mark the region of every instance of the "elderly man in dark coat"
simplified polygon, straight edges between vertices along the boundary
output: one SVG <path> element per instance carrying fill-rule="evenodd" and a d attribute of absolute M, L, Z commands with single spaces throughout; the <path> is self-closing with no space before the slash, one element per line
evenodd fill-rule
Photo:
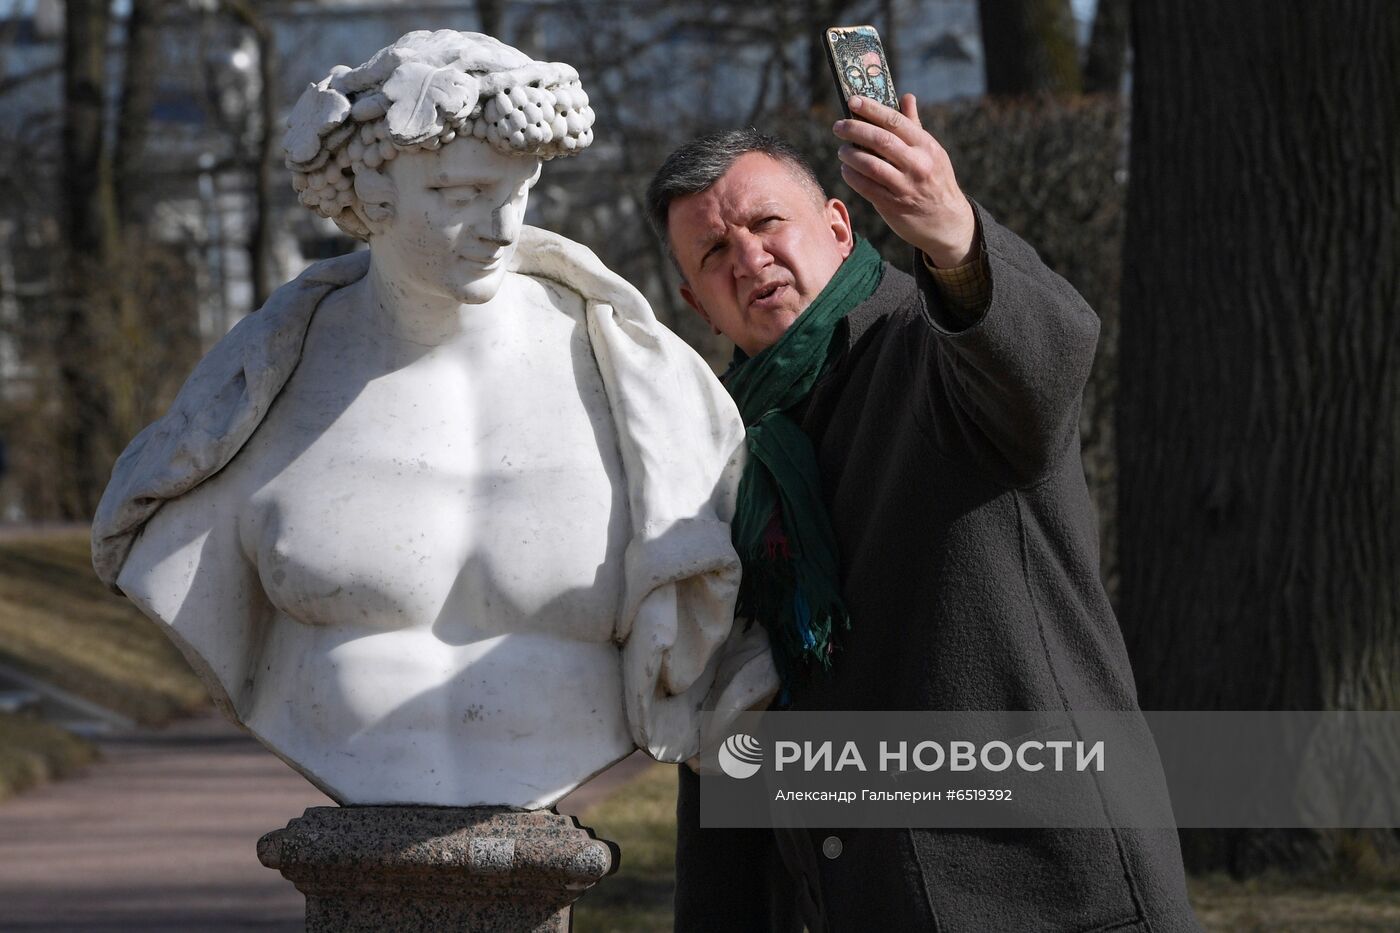
<path fill-rule="evenodd" d="M 897 111 L 860 97 L 850 100 L 853 116 L 835 124 L 843 177 L 916 252 L 913 277 L 885 265 L 853 231 L 844 203 L 827 198 L 800 156 L 783 142 L 747 130 L 701 138 L 672 153 L 651 183 L 648 209 L 683 274 L 682 296 L 710 325 L 736 343 L 736 361 L 724 378 L 749 427 L 750 461 L 733 530 L 745 573 L 739 609 L 767 626 L 785 688 L 779 704 L 798 710 L 1137 710 L 1136 689 L 1119 628 L 1099 578 L 1096 527 L 1079 457 L 1078 412 L 1099 329 L 1097 318 L 1071 286 L 1043 265 L 1036 252 L 961 193 L 946 152 L 921 126 L 911 94 Z M 796 929 L 992 931 L 1170 931 L 1199 929 L 1187 899 L 1178 841 L 1172 829 L 847 830 L 838 859 L 817 854 L 824 834 L 700 829 L 695 776 L 681 766 L 675 929 L 689 931 Z"/>

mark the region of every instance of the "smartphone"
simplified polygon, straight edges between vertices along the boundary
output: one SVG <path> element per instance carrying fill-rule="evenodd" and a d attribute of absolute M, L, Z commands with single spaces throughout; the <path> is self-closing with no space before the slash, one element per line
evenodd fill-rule
<path fill-rule="evenodd" d="M 889 71 L 888 61 L 879 34 L 872 25 L 827 27 L 823 32 L 828 61 L 838 88 L 842 108 L 847 118 L 852 116 L 847 102 L 851 96 L 865 96 L 898 110 L 899 103 Z"/>

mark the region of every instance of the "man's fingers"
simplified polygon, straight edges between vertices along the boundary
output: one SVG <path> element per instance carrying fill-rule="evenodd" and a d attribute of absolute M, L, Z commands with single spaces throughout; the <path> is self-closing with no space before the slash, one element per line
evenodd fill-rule
<path fill-rule="evenodd" d="M 900 109 L 904 116 L 911 121 L 912 124 L 922 129 L 921 119 L 918 114 L 916 97 L 911 93 L 907 93 L 902 96 Z"/>
<path fill-rule="evenodd" d="M 897 191 L 902 185 L 904 174 L 887 161 L 870 152 L 851 144 L 840 146 L 837 155 L 840 161 L 891 192 Z"/>
<path fill-rule="evenodd" d="M 886 188 L 850 165 L 842 163 L 841 171 L 842 177 L 853 190 L 871 202 L 878 210 L 882 204 L 887 204 L 895 200 L 895 196 Z"/>
<path fill-rule="evenodd" d="M 915 145 L 922 130 L 915 113 L 914 119 L 901 112 L 888 107 L 870 98 L 855 95 L 848 102 L 853 116 L 858 115 L 860 119 L 888 130 L 909 145 Z M 905 97 L 912 98 L 912 94 Z"/>
<path fill-rule="evenodd" d="M 833 131 L 837 137 L 847 142 L 877 154 L 893 165 L 903 168 L 907 163 L 907 151 L 910 147 L 897 135 L 887 130 L 861 120 L 839 120 L 833 127 Z"/>

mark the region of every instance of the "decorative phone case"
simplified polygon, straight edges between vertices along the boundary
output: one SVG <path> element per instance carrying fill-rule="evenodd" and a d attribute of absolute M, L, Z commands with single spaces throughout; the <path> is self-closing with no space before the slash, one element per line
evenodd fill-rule
<path fill-rule="evenodd" d="M 899 106 L 883 45 L 876 29 L 869 25 L 843 27 L 830 27 L 823 31 L 828 60 L 840 93 L 842 107 L 847 117 L 851 116 L 847 102 L 850 97 L 856 95 L 868 97 L 897 110 Z"/>

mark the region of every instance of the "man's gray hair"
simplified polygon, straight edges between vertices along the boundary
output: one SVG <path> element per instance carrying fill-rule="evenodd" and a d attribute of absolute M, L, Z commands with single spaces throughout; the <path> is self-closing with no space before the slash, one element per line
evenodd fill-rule
<path fill-rule="evenodd" d="M 824 190 L 811 165 L 798 149 L 783 139 L 762 133 L 752 127 L 714 133 L 697 138 L 675 150 L 662 164 L 649 184 L 646 196 L 648 218 L 656 234 L 674 255 L 668 235 L 668 215 L 670 204 L 676 198 L 705 191 L 723 176 L 740 156 L 750 152 L 759 152 L 784 163 L 802 180 L 809 183 L 815 198 L 825 202 Z"/>

